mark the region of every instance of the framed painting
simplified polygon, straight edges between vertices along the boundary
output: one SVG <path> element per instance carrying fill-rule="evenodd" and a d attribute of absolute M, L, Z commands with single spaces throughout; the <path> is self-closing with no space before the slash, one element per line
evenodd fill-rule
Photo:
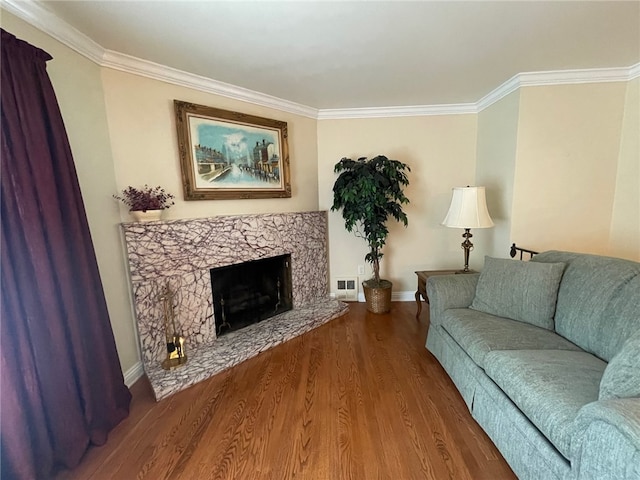
<path fill-rule="evenodd" d="M 284 198 L 291 197 L 288 145 L 288 134 L 286 122 L 174 100 L 178 143 L 185 200 L 236 199 Z"/>

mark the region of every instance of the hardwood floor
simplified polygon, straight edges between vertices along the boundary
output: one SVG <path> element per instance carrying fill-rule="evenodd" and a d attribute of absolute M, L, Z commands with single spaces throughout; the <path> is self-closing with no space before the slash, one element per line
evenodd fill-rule
<path fill-rule="evenodd" d="M 288 479 L 456 479 L 491 480 L 516 478 L 487 436 L 473 420 L 454 386 L 435 358 L 424 348 L 429 312 L 424 309 L 419 323 L 415 318 L 415 302 L 394 303 L 390 315 L 367 314 L 364 304 L 351 304 L 350 313 L 304 335 L 272 349 L 189 389 L 156 403 L 145 378 L 132 387 L 133 399 L 130 416 L 112 432 L 106 445 L 90 449 L 78 469 L 60 474 L 58 479 Z"/>

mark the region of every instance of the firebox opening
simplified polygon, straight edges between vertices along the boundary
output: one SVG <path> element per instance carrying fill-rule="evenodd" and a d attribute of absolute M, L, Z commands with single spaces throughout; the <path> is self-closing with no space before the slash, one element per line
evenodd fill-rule
<path fill-rule="evenodd" d="M 290 254 L 288 254 L 212 269 L 210 270 L 213 298 L 214 316 L 217 336 L 237 330 L 292 309 L 291 262 Z"/>

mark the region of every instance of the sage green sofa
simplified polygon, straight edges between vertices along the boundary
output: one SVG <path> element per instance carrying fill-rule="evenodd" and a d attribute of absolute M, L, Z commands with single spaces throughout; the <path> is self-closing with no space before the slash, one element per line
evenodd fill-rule
<path fill-rule="evenodd" d="M 430 323 L 426 346 L 440 362 L 459 390 L 473 417 L 487 433 L 520 479 L 607 480 L 640 480 L 640 263 L 601 256 L 554 251 L 538 254 L 529 262 L 487 257 L 481 274 L 453 275 L 430 277 L 426 288 L 430 304 Z"/>

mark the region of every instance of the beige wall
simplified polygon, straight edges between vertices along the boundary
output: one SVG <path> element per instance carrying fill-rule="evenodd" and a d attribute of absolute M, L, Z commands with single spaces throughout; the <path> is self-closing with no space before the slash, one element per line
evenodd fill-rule
<path fill-rule="evenodd" d="M 626 96 L 615 190 L 611 226 L 611 232 L 608 253 L 614 256 L 640 261 L 640 77 L 628 83 Z"/>
<path fill-rule="evenodd" d="M 110 197 L 116 190 L 116 184 L 105 109 L 100 67 L 43 33 L 3 10 L 1 20 L 3 28 L 18 37 L 50 53 L 54 57 L 46 66 L 56 93 L 68 135 L 83 197 L 119 356 L 123 372 L 137 364 L 139 358 L 119 233 L 120 218 L 118 208 Z"/>
<path fill-rule="evenodd" d="M 508 245 L 513 242 L 521 246 L 540 250 L 561 249 L 596 253 L 638 260 L 640 255 L 640 165 L 638 79 L 628 82 L 521 88 L 478 114 L 478 154 L 476 170 L 476 183 L 487 186 L 487 202 L 496 226 L 491 232 L 486 254 L 504 257 Z M 484 246 L 476 243 L 476 252 Z"/>
<path fill-rule="evenodd" d="M 476 115 L 446 115 L 379 119 L 323 120 L 318 122 L 318 165 L 319 205 L 321 209 L 330 209 L 332 202 L 332 188 L 337 175 L 333 173 L 333 166 L 343 157 L 355 158 L 380 154 L 405 162 L 411 167 L 410 184 L 405 192 L 411 203 L 405 207 L 409 222 L 407 229 L 392 220 L 381 266 L 381 276 L 394 282 L 394 292 L 416 291 L 415 270 L 463 266 L 463 255 L 460 247 L 462 230 L 446 228 L 440 225 L 446 214 L 450 200 L 452 187 L 473 183 L 475 169 Z M 331 291 L 335 292 L 335 277 L 357 276 L 357 265 L 365 265 L 364 258 L 367 251 L 365 241 L 346 231 L 340 212 L 332 212 L 329 216 L 329 228 Z M 366 275 L 359 279 L 364 280 L 371 276 L 371 268 L 366 265 Z"/>
<path fill-rule="evenodd" d="M 511 236 L 517 243 L 525 243 L 538 250 L 559 249 L 601 254 L 609 254 L 609 238 L 616 182 L 616 175 L 626 88 L 625 82 L 534 87 L 522 88 L 520 94 L 517 153 L 515 173 Z"/>
<path fill-rule="evenodd" d="M 497 257 L 507 257 L 511 242 L 516 241 L 511 239 L 511 216 L 516 159 L 520 92 L 516 91 L 508 95 L 482 111 L 478 115 L 477 163 L 476 168 L 476 185 L 486 186 L 487 205 L 495 226 L 491 229 L 477 233 L 478 236 L 484 234 L 482 241 L 474 241 L 475 248 L 473 254 L 477 260 L 485 255 Z M 527 248 L 527 241 L 522 239 L 521 247 Z"/>
<path fill-rule="evenodd" d="M 117 186 L 119 190 L 128 186 L 161 185 L 176 196 L 176 204 L 165 212 L 165 218 L 192 218 L 228 214 L 302 211 L 318 210 L 317 153 L 317 139 L 316 120 L 271 109 L 105 68 L 102 74 Z M 286 121 L 288 125 L 292 186 L 292 199 L 231 200 L 184 201 L 183 197 L 173 102 L 174 99 Z M 121 206 L 122 221 L 131 221 L 126 208 Z"/>

